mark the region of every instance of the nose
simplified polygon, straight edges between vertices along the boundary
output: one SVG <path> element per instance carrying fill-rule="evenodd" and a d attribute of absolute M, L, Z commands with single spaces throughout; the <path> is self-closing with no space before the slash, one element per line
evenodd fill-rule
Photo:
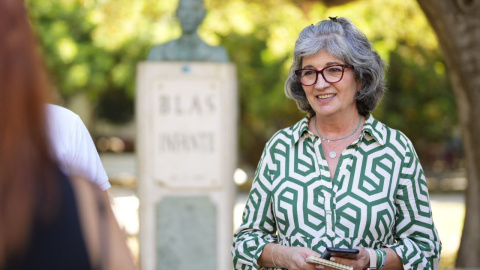
<path fill-rule="evenodd" d="M 318 73 L 317 76 L 317 80 L 315 84 L 315 88 L 322 89 L 327 87 L 331 84 L 330 83 L 326 81 L 322 75 L 323 74 Z"/>

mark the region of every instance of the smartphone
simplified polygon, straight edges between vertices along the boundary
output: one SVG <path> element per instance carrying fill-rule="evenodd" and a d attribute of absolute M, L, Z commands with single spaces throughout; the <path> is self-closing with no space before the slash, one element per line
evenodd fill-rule
<path fill-rule="evenodd" d="M 327 259 L 328 259 L 332 256 L 335 257 L 339 257 L 351 259 L 355 259 L 357 254 L 359 253 L 359 250 L 358 249 L 338 248 L 331 247 L 327 247 L 327 251 L 322 254 L 322 258 Z"/>

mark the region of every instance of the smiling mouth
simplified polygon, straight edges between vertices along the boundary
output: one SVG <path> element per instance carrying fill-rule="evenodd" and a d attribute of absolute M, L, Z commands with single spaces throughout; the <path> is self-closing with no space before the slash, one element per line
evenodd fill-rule
<path fill-rule="evenodd" d="M 337 94 L 323 94 L 325 95 L 320 95 L 316 96 L 317 98 L 322 99 L 327 99 L 335 96 Z"/>

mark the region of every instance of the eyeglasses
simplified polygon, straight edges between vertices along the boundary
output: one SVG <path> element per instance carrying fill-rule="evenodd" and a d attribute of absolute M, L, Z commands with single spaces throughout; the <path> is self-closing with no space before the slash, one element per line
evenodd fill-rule
<path fill-rule="evenodd" d="M 299 82 L 305 86 L 310 86 L 316 83 L 318 78 L 318 74 L 321 74 L 324 80 L 329 83 L 334 83 L 338 82 L 343 78 L 344 70 L 347 68 L 354 68 L 350 65 L 333 65 L 324 68 L 320 70 L 310 69 L 303 69 L 295 70 L 295 73 Z"/>

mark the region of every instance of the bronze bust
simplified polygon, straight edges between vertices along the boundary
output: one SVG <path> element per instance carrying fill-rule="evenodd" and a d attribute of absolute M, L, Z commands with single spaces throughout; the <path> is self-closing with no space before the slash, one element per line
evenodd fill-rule
<path fill-rule="evenodd" d="M 229 62 L 229 58 L 226 49 L 220 46 L 211 46 L 206 43 L 198 36 L 197 29 L 205 17 L 206 13 L 203 0 L 180 0 L 177 8 L 176 15 L 180 22 L 182 30 L 182 34 L 180 38 L 153 47 L 150 51 L 147 58 L 148 61 L 198 61 L 221 62 Z"/>

